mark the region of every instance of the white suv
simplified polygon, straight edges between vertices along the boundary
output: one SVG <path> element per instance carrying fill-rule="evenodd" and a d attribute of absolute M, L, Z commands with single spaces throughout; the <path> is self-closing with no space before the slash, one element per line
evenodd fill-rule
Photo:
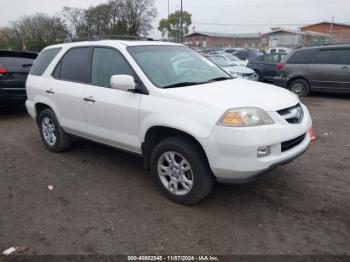
<path fill-rule="evenodd" d="M 171 200 L 183 204 L 193 204 L 207 196 L 210 192 L 215 181 L 233 183 L 248 182 L 257 179 L 261 175 L 296 158 L 306 151 L 310 143 L 311 118 L 307 109 L 294 94 L 282 88 L 241 79 L 234 79 L 210 61 L 189 48 L 178 44 L 155 42 L 102 40 L 102 41 L 73 43 L 51 46 L 43 50 L 34 64 L 27 81 L 27 109 L 30 115 L 37 120 L 43 143 L 51 152 L 61 152 L 70 146 L 72 136 L 78 136 L 137 154 L 143 157 L 145 169 L 150 170 L 161 190 Z"/>

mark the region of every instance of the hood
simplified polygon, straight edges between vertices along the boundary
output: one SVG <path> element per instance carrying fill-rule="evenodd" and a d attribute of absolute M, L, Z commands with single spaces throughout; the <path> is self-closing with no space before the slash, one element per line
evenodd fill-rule
<path fill-rule="evenodd" d="M 246 62 L 244 61 L 232 61 L 232 63 L 238 66 L 245 66 L 246 64 Z"/>
<path fill-rule="evenodd" d="M 190 86 L 180 88 L 166 89 L 161 92 L 166 96 L 173 98 L 171 99 L 177 98 L 182 101 L 187 101 L 191 103 L 200 103 L 204 105 L 212 106 L 226 110 L 231 108 L 248 107 L 257 107 L 269 111 L 275 111 L 291 107 L 297 105 L 300 101 L 296 95 L 285 89 L 275 86 L 238 78 L 236 79 L 222 81 L 200 85 Z"/>
<path fill-rule="evenodd" d="M 255 72 L 251 69 L 243 66 L 230 66 L 228 67 L 224 67 L 223 69 L 227 72 L 233 72 L 238 73 L 251 74 Z"/>

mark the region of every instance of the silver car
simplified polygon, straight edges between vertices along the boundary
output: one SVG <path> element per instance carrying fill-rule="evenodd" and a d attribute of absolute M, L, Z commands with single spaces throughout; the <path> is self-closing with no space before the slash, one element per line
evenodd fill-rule
<path fill-rule="evenodd" d="M 220 56 L 209 56 L 208 59 L 210 60 L 229 74 L 233 77 L 237 77 L 255 81 L 258 81 L 259 77 L 257 73 L 253 70 L 249 68 L 242 66 L 237 65 Z"/>

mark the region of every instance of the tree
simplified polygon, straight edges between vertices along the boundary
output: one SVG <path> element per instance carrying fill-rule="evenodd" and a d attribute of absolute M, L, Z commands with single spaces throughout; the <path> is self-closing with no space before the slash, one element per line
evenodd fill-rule
<path fill-rule="evenodd" d="M 21 49 L 40 50 L 46 46 L 49 45 L 63 42 L 66 38 L 68 34 L 67 29 L 64 23 L 61 18 L 53 16 L 51 17 L 44 14 L 35 14 L 37 15 L 23 17 L 11 23 L 11 26 L 1 29 L 0 40 L 0 47 L 8 49 Z"/>
<path fill-rule="evenodd" d="M 167 34 L 170 39 L 177 41 L 175 42 L 180 42 L 181 40 L 181 30 L 183 30 L 183 34 L 188 34 L 189 32 L 189 27 L 192 23 L 192 16 L 189 12 L 183 11 L 182 13 L 182 20 L 181 18 L 181 11 L 176 11 L 176 12 L 169 15 L 169 18 L 165 19 L 162 19 L 159 24 L 158 30 L 160 30 L 164 38 Z"/>
<path fill-rule="evenodd" d="M 157 13 L 154 7 L 154 0 L 109 0 L 108 2 L 86 9 L 64 7 L 62 14 L 66 21 L 66 22 L 72 33 L 72 38 L 85 38 L 97 35 L 114 35 L 118 34 L 143 35 L 147 35 L 147 31 L 152 28 L 152 22 Z"/>
<path fill-rule="evenodd" d="M 157 14 L 157 10 L 154 7 L 154 0 L 130 0 L 126 2 L 126 22 L 128 26 L 128 33 L 132 35 L 136 35 L 140 34 L 147 35 L 148 31 L 152 28 L 152 22 L 154 18 Z"/>
<path fill-rule="evenodd" d="M 64 7 L 62 11 L 63 20 L 64 19 L 68 29 L 69 37 L 73 40 L 74 37 L 77 36 L 84 38 L 88 37 L 89 34 L 87 28 L 85 14 L 85 10 L 80 8 L 70 7 Z"/>

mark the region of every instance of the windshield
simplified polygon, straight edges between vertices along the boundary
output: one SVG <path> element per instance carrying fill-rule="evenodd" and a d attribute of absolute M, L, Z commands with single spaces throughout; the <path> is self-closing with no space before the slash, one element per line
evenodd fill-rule
<path fill-rule="evenodd" d="M 231 64 L 229 61 L 222 57 L 216 56 L 211 56 L 209 57 L 208 57 L 211 61 L 221 67 L 228 67 L 232 66 L 232 62 Z"/>
<path fill-rule="evenodd" d="M 179 46 L 134 46 L 126 48 L 128 51 L 152 83 L 159 88 L 165 88 L 173 86 L 179 83 L 188 83 L 187 85 L 198 83 L 204 83 L 212 81 L 214 79 L 229 78 L 230 76 L 217 66 L 201 55 L 187 47 Z"/>
<path fill-rule="evenodd" d="M 231 60 L 232 61 L 238 62 L 241 61 L 240 59 L 235 56 L 231 54 L 225 54 L 224 56 Z"/>

